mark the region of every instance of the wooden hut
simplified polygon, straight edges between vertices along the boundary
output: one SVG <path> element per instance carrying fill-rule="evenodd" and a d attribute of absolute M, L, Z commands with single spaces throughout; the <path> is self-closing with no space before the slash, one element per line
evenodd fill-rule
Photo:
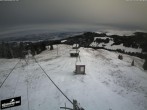
<path fill-rule="evenodd" d="M 85 65 L 83 63 L 79 62 L 77 64 L 76 62 L 75 70 L 75 74 L 83 74 L 84 76 L 85 72 Z"/>

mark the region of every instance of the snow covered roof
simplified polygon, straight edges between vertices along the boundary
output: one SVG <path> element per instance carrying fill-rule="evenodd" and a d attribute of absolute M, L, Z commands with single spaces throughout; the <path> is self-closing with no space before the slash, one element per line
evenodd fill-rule
<path fill-rule="evenodd" d="M 86 65 L 82 62 L 76 62 L 76 65 Z"/>
<path fill-rule="evenodd" d="M 67 41 L 68 40 L 62 40 L 61 43 L 63 43 Z"/>
<path fill-rule="evenodd" d="M 71 52 L 69 53 L 79 53 L 80 51 L 75 49 L 73 49 L 69 51 Z"/>
<path fill-rule="evenodd" d="M 79 44 L 73 44 L 73 47 L 79 47 Z"/>
<path fill-rule="evenodd" d="M 94 41 L 97 39 L 102 39 L 106 40 L 108 38 L 110 39 L 110 37 L 98 37 L 94 37 Z M 111 37 L 111 39 L 112 39 L 112 38 Z"/>

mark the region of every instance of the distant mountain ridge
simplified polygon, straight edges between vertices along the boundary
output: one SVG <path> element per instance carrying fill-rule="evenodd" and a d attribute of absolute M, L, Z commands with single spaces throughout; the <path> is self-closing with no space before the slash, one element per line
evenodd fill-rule
<path fill-rule="evenodd" d="M 4 41 L 6 42 L 9 41 L 7 42 L 12 41 L 32 41 L 47 40 L 55 40 L 62 39 L 73 36 L 81 33 L 79 32 L 61 32 L 51 33 L 45 32 L 47 33 L 42 33 L 32 34 L 28 34 L 16 36 L 6 37 L 0 37 L 0 41 Z"/>

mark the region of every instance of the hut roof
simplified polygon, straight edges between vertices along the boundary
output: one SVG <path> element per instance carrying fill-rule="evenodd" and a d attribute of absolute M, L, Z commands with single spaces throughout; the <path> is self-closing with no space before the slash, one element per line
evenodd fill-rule
<path fill-rule="evenodd" d="M 79 44 L 73 44 L 73 47 L 79 47 Z"/>
<path fill-rule="evenodd" d="M 86 65 L 82 62 L 76 62 L 76 65 Z"/>
<path fill-rule="evenodd" d="M 74 50 L 70 50 L 70 53 L 79 53 L 81 51 L 77 50 L 73 49 Z"/>

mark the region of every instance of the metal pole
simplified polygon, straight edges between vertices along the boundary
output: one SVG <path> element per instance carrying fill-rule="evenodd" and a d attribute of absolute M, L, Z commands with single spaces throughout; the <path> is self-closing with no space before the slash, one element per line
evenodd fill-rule
<path fill-rule="evenodd" d="M 58 43 L 57 45 L 57 57 L 58 55 Z"/>
<path fill-rule="evenodd" d="M 66 102 L 65 104 L 65 110 L 66 110 Z"/>

